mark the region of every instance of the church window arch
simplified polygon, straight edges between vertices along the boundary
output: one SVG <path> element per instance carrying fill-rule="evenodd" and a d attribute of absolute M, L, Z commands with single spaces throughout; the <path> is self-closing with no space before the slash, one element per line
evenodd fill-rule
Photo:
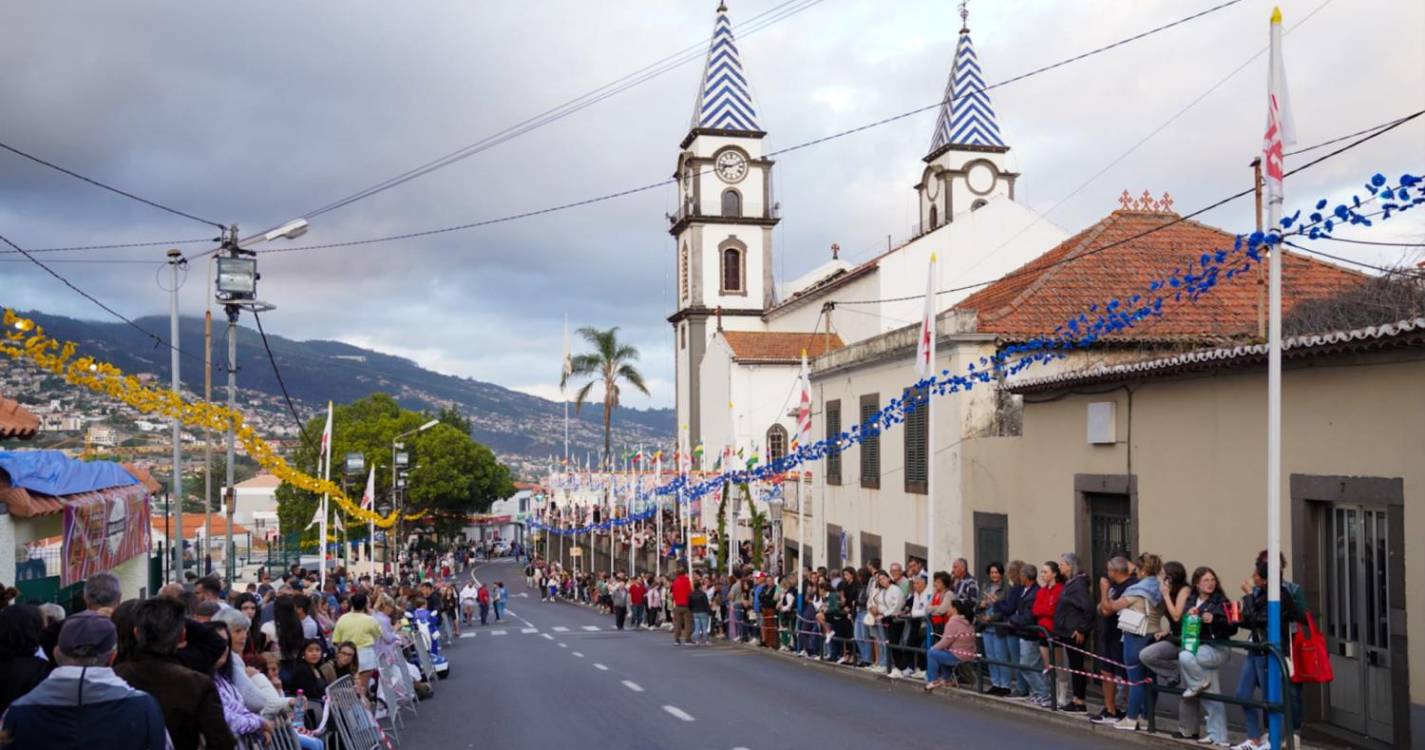
<path fill-rule="evenodd" d="M 724 190 L 721 196 L 721 215 L 724 217 L 742 217 L 742 195 L 735 189 L 729 188 Z"/>
<path fill-rule="evenodd" d="M 766 432 L 767 460 L 769 464 L 785 457 L 788 450 L 788 432 L 782 424 L 773 424 Z"/>
<path fill-rule="evenodd" d="M 929 216 L 928 231 L 932 231 L 936 229 L 938 225 L 938 207 L 934 205 L 931 205 L 929 211 Z"/>
<path fill-rule="evenodd" d="M 730 242 L 723 245 L 720 252 L 721 291 L 725 294 L 746 294 L 746 252 L 744 247 L 739 243 L 734 244 Z"/>

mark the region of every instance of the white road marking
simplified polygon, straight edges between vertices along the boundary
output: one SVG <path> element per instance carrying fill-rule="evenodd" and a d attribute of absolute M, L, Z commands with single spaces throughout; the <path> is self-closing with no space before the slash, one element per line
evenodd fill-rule
<path fill-rule="evenodd" d="M 622 684 L 629 689 L 635 692 L 643 692 L 644 690 L 641 686 L 631 681 L 627 680 L 623 680 Z"/>
<path fill-rule="evenodd" d="M 553 636 L 548 633 L 541 633 L 540 636 L 548 640 L 554 640 Z"/>
<path fill-rule="evenodd" d="M 593 666 L 601 671 L 608 671 L 609 669 L 608 667 L 600 663 L 595 663 Z"/>
<path fill-rule="evenodd" d="M 521 634 L 531 634 L 539 632 L 537 628 L 531 627 L 521 629 Z"/>
<path fill-rule="evenodd" d="M 574 652 L 571 652 L 574 656 L 580 658 L 584 658 L 584 654 L 580 652 L 576 651 L 572 651 Z"/>
<path fill-rule="evenodd" d="M 503 636 L 507 634 L 507 631 L 502 629 L 491 630 L 491 635 L 496 636 Z"/>
<path fill-rule="evenodd" d="M 586 631 L 598 631 L 602 629 L 599 626 L 585 625 L 582 629 Z"/>
<path fill-rule="evenodd" d="M 665 705 L 661 708 L 671 715 L 685 722 L 691 722 L 695 720 L 690 714 L 675 706 L 669 705 Z"/>
<path fill-rule="evenodd" d="M 563 626 L 557 626 L 552 628 L 553 632 L 563 633 L 568 632 L 570 628 Z"/>
<path fill-rule="evenodd" d="M 561 648 L 567 648 L 567 644 L 561 642 L 557 645 Z"/>
<path fill-rule="evenodd" d="M 528 598 L 528 595 L 529 596 L 527 592 L 522 592 L 516 595 L 520 598 Z"/>
<path fill-rule="evenodd" d="M 467 632 L 469 633 L 464 633 L 459 636 L 461 639 L 472 638 L 476 637 L 477 634 L 473 632 Z"/>

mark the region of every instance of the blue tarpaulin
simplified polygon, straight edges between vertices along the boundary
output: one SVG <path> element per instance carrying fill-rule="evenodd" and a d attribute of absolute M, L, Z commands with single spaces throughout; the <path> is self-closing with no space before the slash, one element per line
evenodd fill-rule
<path fill-rule="evenodd" d="M 9 476 L 12 485 L 36 492 L 56 496 L 70 495 L 113 487 L 136 484 L 138 480 L 117 463 L 100 461 L 88 462 L 71 459 L 60 451 L 0 451 L 0 466 Z"/>

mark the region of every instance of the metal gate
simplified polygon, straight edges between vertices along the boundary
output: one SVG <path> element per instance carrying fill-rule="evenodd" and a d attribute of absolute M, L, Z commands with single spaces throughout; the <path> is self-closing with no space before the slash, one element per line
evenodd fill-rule
<path fill-rule="evenodd" d="M 1332 505 L 1325 558 L 1329 567 L 1325 591 L 1324 631 L 1331 649 L 1334 681 L 1327 686 L 1329 722 L 1375 739 L 1390 743 L 1394 738 L 1391 676 L 1390 615 L 1393 583 L 1389 575 L 1389 528 L 1387 511 L 1355 505 Z"/>
<path fill-rule="evenodd" d="M 1130 500 L 1127 495 L 1112 493 L 1086 493 L 1090 521 L 1091 557 L 1091 578 L 1103 575 L 1107 562 L 1113 555 L 1120 554 L 1131 557 L 1132 525 Z"/>

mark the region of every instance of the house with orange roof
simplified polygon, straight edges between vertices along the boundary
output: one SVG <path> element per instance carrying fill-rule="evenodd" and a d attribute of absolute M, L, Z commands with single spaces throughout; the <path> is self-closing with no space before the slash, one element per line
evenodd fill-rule
<path fill-rule="evenodd" d="M 983 492 L 970 492 L 971 480 L 985 476 L 986 461 L 1023 471 L 1035 458 L 1019 451 L 1024 399 L 1002 382 L 936 398 L 936 445 L 927 445 L 927 410 L 916 410 L 899 426 L 824 461 L 825 515 L 792 517 L 786 525 L 787 554 L 794 559 L 799 520 L 807 519 L 808 559 L 818 565 L 863 564 L 870 559 L 924 559 L 930 534 L 935 534 L 935 569 L 948 569 L 956 556 L 980 562 L 1005 558 L 1012 523 Z M 1063 323 L 1115 299 L 1144 293 L 1154 280 L 1169 278 L 1209 251 L 1234 247 L 1234 235 L 1173 213 L 1170 205 L 1147 196 L 1110 214 L 938 314 L 936 369 L 959 374 L 1019 342 L 1056 335 Z M 1260 290 L 1254 273 L 1227 280 L 1195 302 L 1168 296 L 1161 313 L 1023 374 L 1041 376 L 1086 370 L 1150 357 L 1258 341 Z M 851 430 L 916 381 L 914 362 L 919 325 L 910 325 L 830 351 L 813 361 L 812 377 L 817 439 Z M 1295 306 L 1358 288 L 1368 277 L 1288 251 L 1285 256 L 1284 304 L 1288 317 Z M 928 528 L 927 474 L 933 460 L 936 483 L 936 529 Z"/>

